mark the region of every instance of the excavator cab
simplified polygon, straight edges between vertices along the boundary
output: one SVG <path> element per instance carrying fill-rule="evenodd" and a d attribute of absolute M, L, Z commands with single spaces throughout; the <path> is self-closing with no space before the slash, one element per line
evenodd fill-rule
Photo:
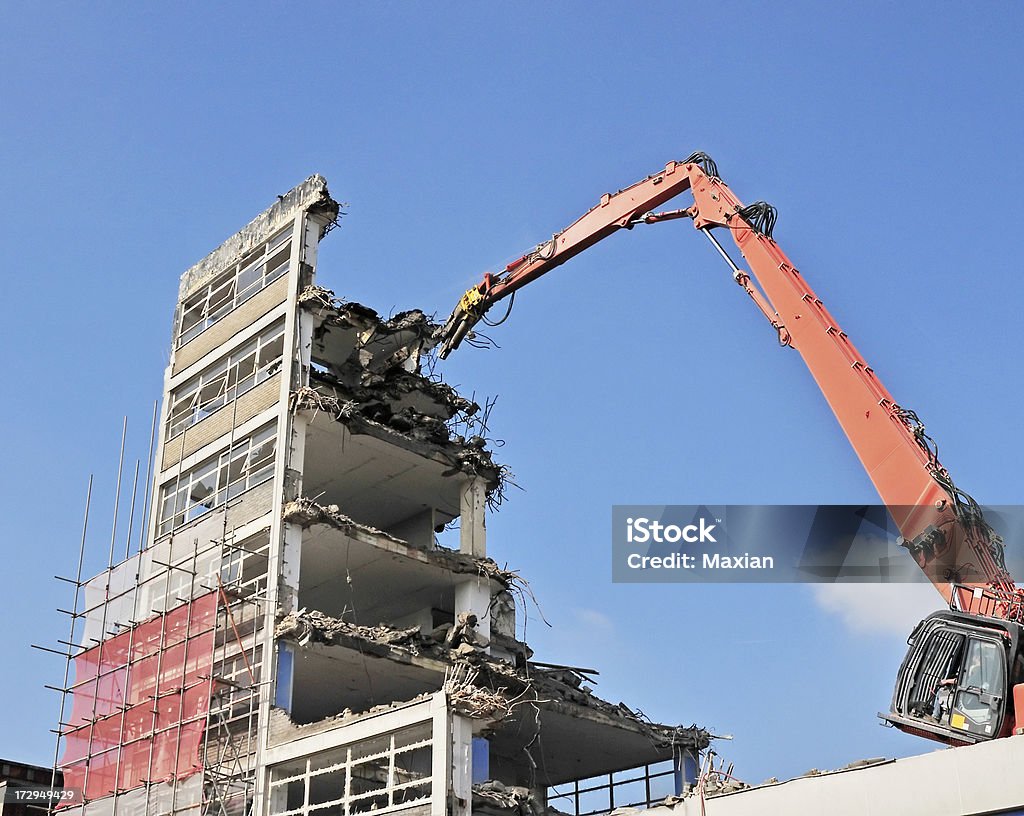
<path fill-rule="evenodd" d="M 904 731 L 952 745 L 970 744 L 1016 732 L 1022 725 L 1015 720 L 1014 696 L 1024 697 L 1024 656 L 1022 652 L 1022 626 L 1013 622 L 949 611 L 935 612 L 919 623 L 908 640 L 909 649 L 899 671 L 890 713 L 882 716 L 885 721 Z"/>

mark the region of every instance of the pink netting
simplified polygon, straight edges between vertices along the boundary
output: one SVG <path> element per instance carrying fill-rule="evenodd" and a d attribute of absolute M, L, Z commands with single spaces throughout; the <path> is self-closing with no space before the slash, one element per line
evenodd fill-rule
<path fill-rule="evenodd" d="M 65 787 L 82 789 L 86 801 L 153 782 L 184 778 L 201 769 L 199 752 L 210 700 L 210 685 L 218 593 L 212 592 L 101 643 L 74 658 L 75 680 L 71 717 L 64 731 L 65 749 L 61 762 Z"/>

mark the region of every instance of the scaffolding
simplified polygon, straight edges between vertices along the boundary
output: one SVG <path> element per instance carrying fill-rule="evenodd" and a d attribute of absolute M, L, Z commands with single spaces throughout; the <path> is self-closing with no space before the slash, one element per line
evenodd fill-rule
<path fill-rule="evenodd" d="M 263 654 L 260 639 L 265 621 L 269 534 L 259 533 L 236 544 L 233 535 L 221 540 L 221 570 L 218 579 L 219 608 L 218 631 L 213 662 L 214 682 L 202 750 L 203 774 L 203 815 L 226 816 L 248 813 L 254 794 L 256 765 L 257 729 L 261 689 L 267 684 L 262 681 Z"/>
<path fill-rule="evenodd" d="M 70 618 L 69 635 L 58 650 L 38 646 L 65 658 L 63 686 L 49 686 L 60 694 L 49 811 L 64 815 L 190 813 L 233 816 L 247 812 L 254 790 L 262 659 L 260 636 L 265 626 L 269 528 L 238 540 L 235 529 L 228 529 L 228 510 L 240 497 L 212 511 L 222 514 L 221 537 L 202 540 L 185 530 L 165 537 L 145 548 L 145 531 L 150 509 L 147 488 L 137 552 L 131 555 L 139 463 L 136 467 L 124 559 L 115 563 L 120 486 L 127 421 L 122 435 L 114 518 L 106 568 L 93 578 L 83 580 L 93 485 L 90 475 L 76 577 L 59 579 L 74 586 L 71 610 L 60 610 Z M 74 791 L 73 799 L 56 797 L 58 770 L 63 773 L 65 792 Z"/>

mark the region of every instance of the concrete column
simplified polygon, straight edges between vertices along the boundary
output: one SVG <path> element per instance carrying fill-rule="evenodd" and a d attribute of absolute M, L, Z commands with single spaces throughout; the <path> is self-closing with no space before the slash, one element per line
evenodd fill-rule
<path fill-rule="evenodd" d="M 300 308 L 297 315 L 298 321 L 297 361 L 299 366 L 297 386 L 309 386 L 309 374 L 311 366 L 311 360 L 314 325 L 313 316 Z"/>
<path fill-rule="evenodd" d="M 486 525 L 485 521 L 486 505 L 486 490 L 484 480 L 478 477 L 472 477 L 462 488 L 460 507 L 460 552 L 479 557 L 486 557 Z"/>
<path fill-rule="evenodd" d="M 452 765 L 451 772 L 452 816 L 469 816 L 471 812 L 472 784 L 473 777 L 472 722 L 467 718 L 454 714 L 451 719 L 452 737 Z"/>
<path fill-rule="evenodd" d="M 277 447 L 274 484 L 275 493 L 270 535 L 267 600 L 262 639 L 264 669 L 268 674 L 260 680 L 268 681 L 260 696 L 258 720 L 261 725 L 268 723 L 271 705 L 277 693 L 276 682 L 278 651 L 274 633 L 276 613 L 280 610 L 291 611 L 297 601 L 302 533 L 300 526 L 284 523 L 282 510 L 287 494 L 289 498 L 300 492 L 304 457 L 305 421 L 300 417 L 293 417 L 288 408 L 290 391 L 301 379 L 301 359 L 298 297 L 303 263 L 315 269 L 316 259 L 316 243 L 317 227 L 302 213 L 296 215 L 293 225 L 293 241 L 299 241 L 299 252 L 293 253 L 290 266 L 281 385 L 278 404 Z M 264 813 L 267 807 L 264 774 L 256 773 L 253 812 Z M 258 730 L 258 755 L 262 756 L 267 749 L 269 729 L 261 726 Z"/>
<path fill-rule="evenodd" d="M 471 612 L 477 616 L 478 622 L 476 628 L 477 634 L 483 637 L 489 643 L 491 635 L 490 618 L 490 583 L 488 579 L 478 576 L 470 576 L 455 585 L 455 614 L 457 619 L 460 612 Z M 485 649 L 490 654 L 490 645 Z"/>
<path fill-rule="evenodd" d="M 301 525 L 282 521 L 281 540 L 280 587 L 277 608 L 284 614 L 297 610 L 303 531 Z M 283 500 L 287 501 L 301 495 L 301 480 L 303 467 L 307 421 L 304 416 L 299 415 L 292 418 L 286 443 L 289 449 L 286 453 L 286 474 L 284 482 Z"/>

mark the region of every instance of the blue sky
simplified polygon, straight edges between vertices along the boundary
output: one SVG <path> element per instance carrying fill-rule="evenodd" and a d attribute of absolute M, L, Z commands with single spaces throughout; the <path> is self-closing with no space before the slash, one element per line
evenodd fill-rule
<path fill-rule="evenodd" d="M 1019 503 L 1020 305 L 1015 240 L 1022 214 L 1020 4 L 886 3 L 599 3 L 95 4 L 7 2 L 0 16 L 2 219 L 9 258 L 1 307 L 4 340 L 2 514 L 5 578 L 0 756 L 48 764 L 58 700 L 41 685 L 60 682 L 61 661 L 27 647 L 64 636 L 68 588 L 51 577 L 73 569 L 87 474 L 97 474 L 90 566 L 105 560 L 122 415 L 129 414 L 129 462 L 145 454 L 152 402 L 159 394 L 179 273 L 313 171 L 325 175 L 349 214 L 321 248 L 320 282 L 384 312 L 413 307 L 446 314 L 466 287 L 565 226 L 599 198 L 699 149 L 714 155 L 724 178 L 743 200 L 768 199 L 781 212 L 775 235 L 897 398 L 922 414 L 956 480 L 986 503 Z M 527 631 L 539 659 L 600 668 L 599 692 L 662 721 L 701 724 L 736 738 L 719 746 L 745 778 L 783 777 L 864 757 L 932 751 L 933 745 L 878 727 L 909 629 L 934 600 L 902 592 L 885 598 L 795 586 L 623 586 L 609 584 L 609 508 L 616 503 L 866 502 L 875 494 L 797 355 L 784 349 L 688 222 L 673 222 L 614 236 L 522 293 L 494 351 L 461 350 L 441 369 L 447 380 L 478 396 L 499 395 L 492 428 L 520 486 L 489 525 L 491 553 L 528 577 L 552 629 L 531 614 Z"/>

